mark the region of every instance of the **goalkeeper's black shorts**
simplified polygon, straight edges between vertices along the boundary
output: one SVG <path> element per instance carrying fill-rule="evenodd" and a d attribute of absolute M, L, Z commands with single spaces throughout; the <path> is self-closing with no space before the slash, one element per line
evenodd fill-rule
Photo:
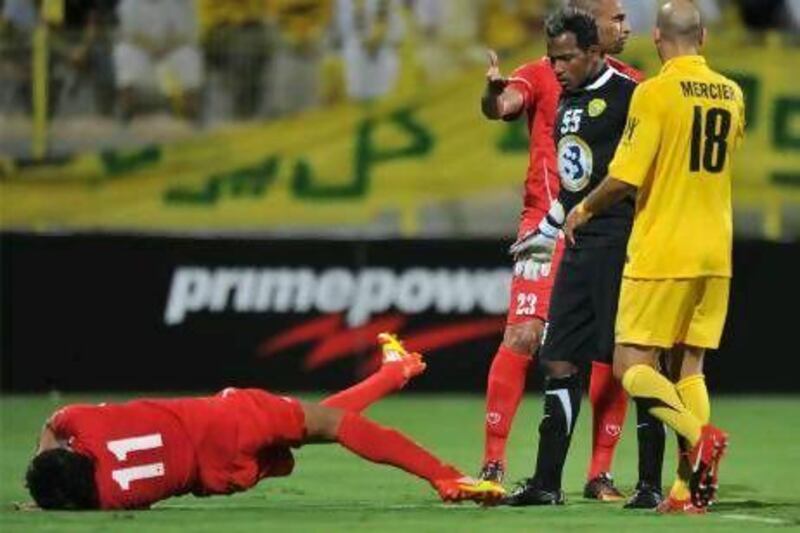
<path fill-rule="evenodd" d="M 611 363 L 614 349 L 615 323 L 626 252 L 625 246 L 595 247 L 567 248 L 558 269 L 551 297 L 549 319 L 540 355 L 541 361 L 568 361 L 578 365 L 596 361 Z"/>

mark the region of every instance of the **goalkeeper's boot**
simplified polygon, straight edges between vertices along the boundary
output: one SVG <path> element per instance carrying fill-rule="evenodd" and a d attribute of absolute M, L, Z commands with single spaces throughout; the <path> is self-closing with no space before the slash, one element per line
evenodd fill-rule
<path fill-rule="evenodd" d="M 660 514 L 706 514 L 706 507 L 696 507 L 690 499 L 677 499 L 670 495 L 659 504 L 656 508 L 656 512 Z"/>
<path fill-rule="evenodd" d="M 663 502 L 663 496 L 660 487 L 651 484 L 645 481 L 639 481 L 632 496 L 628 499 L 624 506 L 627 509 L 655 509 Z"/>
<path fill-rule="evenodd" d="M 692 469 L 690 481 L 691 502 L 698 507 L 707 507 L 714 502 L 718 485 L 718 472 L 719 464 L 724 455 L 728 442 L 728 435 L 714 426 L 708 424 L 703 426 L 699 440 L 690 452 L 689 459 Z"/>
<path fill-rule="evenodd" d="M 401 370 L 405 382 L 423 373 L 427 367 L 422 355 L 416 352 L 409 352 L 395 335 L 388 333 L 380 333 L 378 336 L 378 341 L 381 346 L 382 352 L 382 366 L 397 365 Z"/>
<path fill-rule="evenodd" d="M 618 502 L 624 500 L 625 496 L 617 489 L 610 473 L 603 472 L 586 483 L 583 494 L 584 498 L 596 500 L 603 502 Z"/>
<path fill-rule="evenodd" d="M 482 480 L 491 481 L 502 484 L 504 478 L 505 472 L 504 466 L 502 462 L 498 460 L 493 460 L 485 463 L 477 477 Z"/>
<path fill-rule="evenodd" d="M 565 502 L 565 497 L 563 491 L 559 490 L 547 490 L 539 487 L 533 478 L 530 478 L 518 483 L 512 491 L 501 503 L 510 506 L 532 506 L 555 505 L 563 505 Z"/>
<path fill-rule="evenodd" d="M 441 499 L 445 502 L 452 503 L 464 501 L 472 501 L 485 505 L 495 505 L 499 503 L 506 494 L 505 490 L 500 484 L 491 481 L 474 479 L 470 477 L 464 476 L 465 477 L 439 480 L 435 480 L 433 484 Z"/>

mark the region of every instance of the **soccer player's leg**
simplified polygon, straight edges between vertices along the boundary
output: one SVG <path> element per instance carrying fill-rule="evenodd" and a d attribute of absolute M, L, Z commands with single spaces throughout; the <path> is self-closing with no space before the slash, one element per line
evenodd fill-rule
<path fill-rule="evenodd" d="M 638 480 L 633 494 L 629 497 L 624 506 L 627 509 L 651 509 L 656 508 L 663 502 L 662 483 L 662 473 L 665 443 L 665 433 L 664 424 L 650 413 L 644 404 L 636 403 L 637 427 L 638 461 Z"/>
<path fill-rule="evenodd" d="M 705 348 L 716 348 L 719 344 L 728 306 L 729 280 L 725 278 L 700 278 L 692 282 L 694 298 L 690 321 L 680 339 L 681 344 L 673 349 L 670 355 L 670 372 L 680 397 L 688 409 L 705 425 L 709 423 L 711 411 L 709 397 L 703 372 Z M 691 447 L 685 439 L 679 437 L 679 448 L 680 452 L 677 476 L 671 488 L 668 500 L 659 508 L 660 512 L 675 513 L 694 513 L 703 512 L 705 508 L 694 505 L 691 496 L 691 488 L 694 466 L 690 459 Z M 713 501 L 717 485 L 718 464 L 710 470 L 704 490 L 704 496 L 709 502 Z M 723 458 L 720 452 L 717 462 Z"/>
<path fill-rule="evenodd" d="M 692 329 L 691 325 L 698 308 L 697 303 L 708 290 L 694 280 L 642 280 L 624 279 L 617 322 L 617 347 L 614 359 L 614 370 L 628 393 L 654 416 L 668 425 L 691 444 L 690 459 L 693 466 L 692 483 L 692 501 L 697 506 L 706 506 L 713 498 L 715 490 L 715 472 L 727 444 L 727 435 L 709 424 L 704 425 L 684 404 L 675 386 L 656 370 L 656 358 L 659 348 L 669 348 L 677 342 L 701 339 L 705 335 L 713 341 L 716 330 L 702 327 L 702 321 L 698 321 L 699 327 Z"/>
<path fill-rule="evenodd" d="M 673 384 L 655 369 L 655 349 L 628 345 L 619 345 L 615 354 L 615 370 L 621 374 L 623 385 L 630 395 L 653 415 L 669 426 L 688 441 L 692 447 L 689 453 L 689 460 L 692 465 L 691 488 L 692 504 L 704 508 L 713 500 L 716 489 L 716 476 L 717 468 L 727 445 L 727 436 L 717 428 L 709 424 L 703 425 L 700 420 L 686 408 Z"/>
<path fill-rule="evenodd" d="M 618 381 L 614 378 L 611 365 L 605 362 L 592 361 L 588 396 L 592 407 L 592 449 L 587 476 L 587 482 L 584 488 L 584 497 L 604 501 L 618 501 L 624 497 L 615 487 L 610 473 L 614 455 L 619 440 L 627 409 L 628 398 Z"/>
<path fill-rule="evenodd" d="M 506 464 L 506 446 L 512 424 L 525 389 L 528 368 L 538 347 L 545 324 L 539 319 L 533 319 L 520 323 L 507 325 L 502 343 L 493 359 L 489 372 L 487 383 L 485 424 L 485 442 L 483 463 L 479 478 L 502 482 Z"/>
<path fill-rule="evenodd" d="M 670 379 L 675 382 L 679 395 L 686 406 L 704 425 L 710 421 L 710 405 L 704 377 L 702 373 L 702 358 L 684 358 L 684 346 L 672 348 L 666 359 L 666 366 Z M 705 508 L 695 506 L 691 501 L 690 483 L 692 472 L 692 466 L 689 460 L 690 445 L 685 438 L 677 435 L 678 465 L 675 479 L 666 498 L 657 508 L 658 512 L 664 514 L 699 514 L 705 512 Z"/>
<path fill-rule="evenodd" d="M 398 431 L 380 425 L 354 412 L 349 412 L 317 404 L 302 403 L 305 420 L 305 436 L 304 443 L 322 443 L 337 442 L 352 452 L 371 462 L 391 465 L 428 481 L 437 492 L 442 500 L 450 502 L 469 500 L 485 504 L 495 504 L 505 493 L 501 485 L 495 482 L 478 480 L 465 476 L 455 467 L 445 463 Z"/>
<path fill-rule="evenodd" d="M 570 249 L 566 252 L 556 275 L 556 280 L 551 299 L 550 319 L 540 357 L 547 376 L 545 388 L 544 411 L 539 427 L 539 439 L 535 471 L 533 476 L 520 483 L 503 503 L 513 506 L 564 504 L 564 497 L 561 485 L 563 468 L 580 408 L 581 392 L 581 382 L 574 356 L 592 353 L 595 335 L 590 290 L 591 278 L 586 271 L 586 251 Z"/>
<path fill-rule="evenodd" d="M 709 423 L 711 418 L 711 407 L 703 369 L 706 349 L 716 349 L 719 345 L 728 307 L 730 282 L 728 278 L 711 277 L 698 279 L 693 282 L 696 297 L 690 322 L 680 345 L 676 349 L 676 367 L 679 363 L 677 389 L 680 397 L 689 410 L 705 425 Z M 710 503 L 714 500 L 718 483 L 718 464 L 722 457 L 722 452 L 709 472 L 704 496 Z M 681 477 L 680 473 L 673 488 L 684 493 L 686 474 Z M 681 472 L 693 474 L 696 479 L 698 474 L 693 472 L 692 465 L 686 461 Z M 693 476 L 689 475 L 690 490 Z"/>
<path fill-rule="evenodd" d="M 421 354 L 408 351 L 397 337 L 389 333 L 382 333 L 377 336 L 382 349 L 382 365 L 379 370 L 361 382 L 322 401 L 322 405 L 343 409 L 349 411 L 360 412 L 373 403 L 405 386 L 409 380 L 424 372 L 426 365 Z"/>
<path fill-rule="evenodd" d="M 550 270 L 545 276 L 534 281 L 517 275 L 512 278 L 510 304 L 507 317 L 507 323 L 502 342 L 492 361 L 487 381 L 484 456 L 479 478 L 502 482 L 506 464 L 505 450 L 513 421 L 525 389 L 528 369 L 540 345 L 549 310 L 553 279 L 563 251 L 563 244 L 558 244 Z"/>
<path fill-rule="evenodd" d="M 620 383 L 614 378 L 611 365 L 614 348 L 614 328 L 620 287 L 626 252 L 625 247 L 597 248 L 591 255 L 592 264 L 590 270 L 592 274 L 591 299 L 596 330 L 589 390 L 589 398 L 592 406 L 593 422 L 592 454 L 586 484 L 584 488 L 584 497 L 601 501 L 612 502 L 624 500 L 624 496 L 614 485 L 611 469 L 614 453 L 619 440 L 627 409 L 628 398 Z"/>

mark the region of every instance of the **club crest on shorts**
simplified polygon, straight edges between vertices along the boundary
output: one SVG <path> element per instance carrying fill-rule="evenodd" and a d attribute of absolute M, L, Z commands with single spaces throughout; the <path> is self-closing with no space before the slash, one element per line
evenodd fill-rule
<path fill-rule="evenodd" d="M 595 98 L 589 102 L 588 107 L 588 113 L 590 117 L 595 118 L 601 115 L 605 111 L 607 107 L 607 103 L 604 99 L 600 98 Z"/>
<path fill-rule="evenodd" d="M 593 157 L 591 149 L 585 141 L 576 135 L 569 135 L 562 138 L 558 145 L 558 169 L 561 180 L 562 186 L 570 192 L 578 192 L 582 190 L 589 184 L 592 172 L 593 164 Z"/>

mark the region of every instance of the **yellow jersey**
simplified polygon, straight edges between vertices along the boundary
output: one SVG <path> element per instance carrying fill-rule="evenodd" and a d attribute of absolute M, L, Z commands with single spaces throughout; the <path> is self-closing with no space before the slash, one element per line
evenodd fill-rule
<path fill-rule="evenodd" d="M 736 83 L 710 69 L 702 56 L 682 56 L 666 62 L 659 75 L 638 85 L 633 95 L 625 130 L 609 169 L 610 176 L 638 187 L 633 228 L 628 244 L 628 254 L 624 277 L 646 279 L 689 278 L 708 276 L 731 277 L 732 227 L 731 186 L 732 156 L 742 142 L 745 122 L 742 90 Z"/>

